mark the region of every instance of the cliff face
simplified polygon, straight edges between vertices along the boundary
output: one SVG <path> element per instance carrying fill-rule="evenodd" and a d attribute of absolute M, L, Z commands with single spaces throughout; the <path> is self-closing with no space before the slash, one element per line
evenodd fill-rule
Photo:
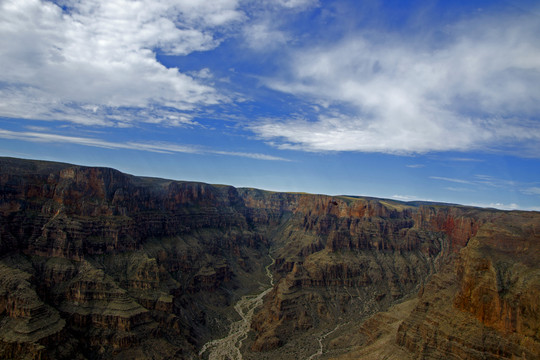
<path fill-rule="evenodd" d="M 477 234 L 442 271 L 427 284 L 419 300 L 419 304 L 401 325 L 397 333 L 397 342 L 412 352 L 424 358 L 445 356 L 449 358 L 488 359 L 537 359 L 540 353 L 540 240 L 539 215 L 531 213 L 502 213 L 480 227 Z"/>
<path fill-rule="evenodd" d="M 262 309 L 256 316 L 252 325 L 257 335 L 252 347 L 253 351 L 269 350 L 283 345 L 302 332 L 324 328 L 331 328 L 346 320 L 363 321 L 367 316 L 386 309 L 393 304 L 418 291 L 452 254 L 460 249 L 476 234 L 479 225 L 490 216 L 469 208 L 450 208 L 443 206 L 414 206 L 388 201 L 307 195 L 299 197 L 290 217 L 278 230 L 272 242 L 277 245 L 275 270 L 281 277 Z"/>
<path fill-rule="evenodd" d="M 241 293 L 253 289 L 254 276 L 261 267 L 260 256 L 266 252 L 267 242 L 264 233 L 255 232 L 236 189 L 230 187 L 152 179 L 135 178 L 111 169 L 89 168 L 60 164 L 2 159 L 0 174 L 0 271 L 3 275 L 0 285 L 1 342 L 0 357 L 24 357 L 26 352 L 35 358 L 73 358 L 77 356 L 97 357 L 188 358 L 194 355 L 199 342 L 222 332 L 229 316 L 224 311 L 210 312 L 207 308 L 230 303 L 234 297 L 227 294 L 236 288 Z M 207 323 L 216 319 L 222 321 L 221 328 L 211 328 Z"/>
<path fill-rule="evenodd" d="M 395 336 L 402 351 L 418 357 L 454 352 L 522 356 L 538 354 L 540 277 L 538 273 L 540 215 L 532 213 L 510 213 L 436 204 L 418 205 L 375 199 L 282 193 L 130 176 L 111 169 L 0 158 L 0 358 L 156 358 L 197 358 L 197 351 L 204 342 L 227 333 L 227 325 L 236 318 L 231 306 L 242 295 L 256 291 L 265 280 L 264 269 L 269 251 L 275 259 L 274 271 L 276 283 L 251 323 L 255 335 L 247 340 L 243 350 L 247 358 L 286 357 L 279 349 L 306 342 L 309 336 L 344 323 L 361 324 L 370 316 L 420 292 L 419 304 L 401 324 Z M 488 336 L 478 345 L 471 337 L 456 335 L 456 319 Z M 307 357 L 309 350 L 289 353 L 290 358 Z M 373 320 L 365 324 L 364 329 L 381 322 Z"/>

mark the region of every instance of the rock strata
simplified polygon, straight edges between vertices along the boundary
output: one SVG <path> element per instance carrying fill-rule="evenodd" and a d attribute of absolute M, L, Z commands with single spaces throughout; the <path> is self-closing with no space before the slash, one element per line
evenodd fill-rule
<path fill-rule="evenodd" d="M 537 359 L 540 354 L 540 285 L 540 257 L 539 214 L 513 213 L 500 213 L 493 222 L 482 225 L 475 236 L 444 269 L 425 286 L 417 307 L 403 322 L 397 334 L 397 343 L 415 354 L 420 354 L 422 358 L 433 358 L 442 357 L 460 359 Z"/>

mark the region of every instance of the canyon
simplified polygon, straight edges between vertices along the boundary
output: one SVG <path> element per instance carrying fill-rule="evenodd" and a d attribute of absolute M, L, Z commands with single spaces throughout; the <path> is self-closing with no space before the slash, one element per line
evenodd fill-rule
<path fill-rule="evenodd" d="M 328 359 L 536 359 L 540 358 L 540 213 L 496 210 L 426 202 L 403 202 L 365 197 L 273 192 L 249 188 L 133 176 L 113 169 L 0 157 L 0 358 L 21 359 Z M 232 335 L 235 339 L 228 355 L 212 355 L 211 344 Z M 233 332 L 231 326 L 241 327 L 241 332 Z"/>

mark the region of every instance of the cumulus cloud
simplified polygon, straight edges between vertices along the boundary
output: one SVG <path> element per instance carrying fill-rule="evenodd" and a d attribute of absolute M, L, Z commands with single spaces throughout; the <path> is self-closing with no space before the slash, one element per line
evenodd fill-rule
<path fill-rule="evenodd" d="M 156 54 L 185 55 L 195 51 L 204 51 L 217 47 L 221 40 L 214 35 L 217 31 L 225 32 L 228 25 L 242 20 L 245 15 L 239 10 L 237 0 L 204 1 L 172 0 L 99 0 L 87 1 L 65 0 L 56 3 L 42 0 L 5 0 L 0 3 L 0 61 L 2 68 L 0 75 L 0 116 L 9 117 L 68 120 L 83 124 L 95 124 L 128 123 L 136 120 L 141 109 L 151 107 L 170 107 L 169 112 L 186 112 L 198 107 L 221 103 L 230 100 L 202 78 L 183 73 L 176 68 L 167 68 L 156 60 Z M 163 116 L 158 114 L 149 118 L 154 120 Z"/>
<path fill-rule="evenodd" d="M 291 51 L 280 76 L 264 79 L 265 85 L 275 90 L 292 94 L 304 100 L 320 106 L 320 112 L 298 119 L 263 119 L 250 128 L 260 137 L 282 148 L 316 151 L 353 151 L 399 153 L 422 153 L 433 151 L 484 149 L 504 147 L 508 150 L 526 150 L 531 154 L 540 154 L 540 124 L 537 116 L 540 111 L 540 47 L 537 35 L 540 31 L 540 23 L 535 15 L 497 14 L 479 17 L 450 25 L 443 29 L 445 33 L 444 39 L 417 33 L 399 34 L 392 32 L 358 31 L 334 43 L 302 47 Z"/>

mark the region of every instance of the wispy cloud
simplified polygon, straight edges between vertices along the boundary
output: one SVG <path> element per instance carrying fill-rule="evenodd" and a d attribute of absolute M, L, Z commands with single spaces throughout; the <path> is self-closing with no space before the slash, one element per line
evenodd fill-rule
<path fill-rule="evenodd" d="M 514 187 L 518 185 L 517 181 L 511 180 L 498 178 L 490 175 L 480 174 L 478 174 L 474 176 L 474 182 L 478 183 L 479 184 L 487 185 L 493 187 Z"/>
<path fill-rule="evenodd" d="M 454 157 L 449 159 L 450 161 L 463 162 L 482 162 L 485 161 L 481 159 L 469 158 Z"/>
<path fill-rule="evenodd" d="M 531 187 L 520 190 L 522 193 L 528 195 L 539 195 L 540 197 L 540 187 Z"/>
<path fill-rule="evenodd" d="M 259 160 L 282 161 L 288 161 L 286 162 L 292 161 L 289 159 L 265 154 L 257 153 L 238 152 L 232 151 L 207 150 L 208 153 L 220 155 L 233 156 L 250 158 Z"/>
<path fill-rule="evenodd" d="M 435 200 L 420 197 L 411 195 L 401 195 L 398 194 L 391 196 L 391 198 L 400 201 L 408 202 L 411 201 L 427 201 L 432 202 Z"/>
<path fill-rule="evenodd" d="M 540 207 L 534 207 L 536 206 L 528 207 L 523 207 L 516 203 L 504 203 L 500 202 L 484 203 L 479 203 L 471 202 L 473 203 L 463 204 L 465 205 L 483 208 L 492 208 L 502 210 L 513 210 L 536 211 L 540 211 Z M 390 197 L 393 199 L 406 202 L 416 201 L 439 202 L 431 199 L 426 199 L 410 195 L 397 195 L 397 194 Z"/>
<path fill-rule="evenodd" d="M 540 207 L 531 206 L 525 207 L 520 205 L 516 203 L 508 203 L 496 202 L 486 203 L 472 202 L 464 205 L 465 205 L 483 208 L 492 208 L 502 210 L 513 210 L 536 211 L 540 211 Z M 415 196 L 411 195 L 401 195 L 397 194 L 390 197 L 393 199 L 406 202 L 417 201 L 438 202 L 438 201 Z M 456 191 L 462 191 L 461 189 Z"/>
<path fill-rule="evenodd" d="M 484 208 L 492 208 L 502 210 L 534 210 L 537 208 L 525 208 L 516 203 L 512 203 L 508 204 L 498 202 L 496 203 L 471 203 L 470 205 L 472 206 Z"/>
<path fill-rule="evenodd" d="M 59 143 L 64 143 L 110 149 L 120 149 L 144 151 L 158 153 L 169 153 L 210 154 L 230 156 L 250 158 L 259 160 L 276 161 L 292 161 L 285 158 L 265 154 L 244 152 L 224 151 L 212 149 L 200 146 L 182 145 L 163 142 L 114 142 L 94 138 L 71 136 L 39 132 L 19 132 L 0 129 L 0 138 L 7 139 L 13 139 L 34 142 Z"/>
<path fill-rule="evenodd" d="M 446 190 L 449 190 L 455 192 L 472 192 L 475 190 L 469 189 L 471 188 L 455 187 L 445 187 Z"/>
<path fill-rule="evenodd" d="M 260 138 L 273 143 L 280 148 L 314 151 L 352 151 L 406 154 L 453 150 L 457 151 L 499 149 L 516 152 L 540 154 L 540 124 L 536 116 L 540 111 L 540 44 L 536 36 L 540 31 L 540 24 L 536 16 L 512 13 L 481 15 L 449 25 L 443 29 L 433 28 L 433 33 L 444 31 L 445 40 L 416 33 L 399 34 L 392 32 L 358 31 L 332 43 L 303 46 L 291 51 L 279 76 L 264 79 L 265 85 L 275 90 L 290 94 L 320 106 L 320 111 L 301 119 L 264 119 L 250 127 Z"/>
<path fill-rule="evenodd" d="M 411 168 L 422 168 L 426 166 L 423 164 L 408 164 L 410 165 L 406 165 L 406 167 Z"/>
<path fill-rule="evenodd" d="M 465 184 L 474 184 L 474 182 L 467 180 L 455 178 L 442 177 L 438 176 L 431 176 L 428 178 L 432 179 L 439 180 L 456 183 Z"/>
<path fill-rule="evenodd" d="M 245 44 L 249 48 L 258 52 L 275 52 L 288 43 L 296 41 L 294 36 L 289 33 L 290 21 L 290 17 L 297 13 L 317 5 L 319 1 L 313 0 L 275 0 L 271 1 L 263 1 L 247 3 L 248 7 L 247 12 L 249 12 L 251 19 L 243 24 L 242 35 Z"/>
<path fill-rule="evenodd" d="M 259 19 L 256 23 L 252 23 L 244 28 L 244 37 L 247 44 L 250 48 L 259 51 L 274 51 L 278 47 L 283 45 L 290 41 L 290 37 L 282 30 L 280 30 L 276 23 L 271 18 Z"/>
<path fill-rule="evenodd" d="M 477 187 L 484 187 L 499 188 L 514 189 L 519 186 L 525 185 L 512 180 L 498 178 L 490 175 L 476 174 L 470 179 L 465 179 L 455 178 L 436 176 L 429 176 L 430 179 L 469 185 Z"/>
<path fill-rule="evenodd" d="M 492 208 L 502 210 L 508 210 L 513 211 L 511 210 L 532 211 L 540 211 L 540 207 L 538 206 L 523 206 L 517 203 L 505 203 L 501 202 L 481 203 L 474 203 L 474 202 L 467 205 L 478 207 L 485 208 Z"/>

